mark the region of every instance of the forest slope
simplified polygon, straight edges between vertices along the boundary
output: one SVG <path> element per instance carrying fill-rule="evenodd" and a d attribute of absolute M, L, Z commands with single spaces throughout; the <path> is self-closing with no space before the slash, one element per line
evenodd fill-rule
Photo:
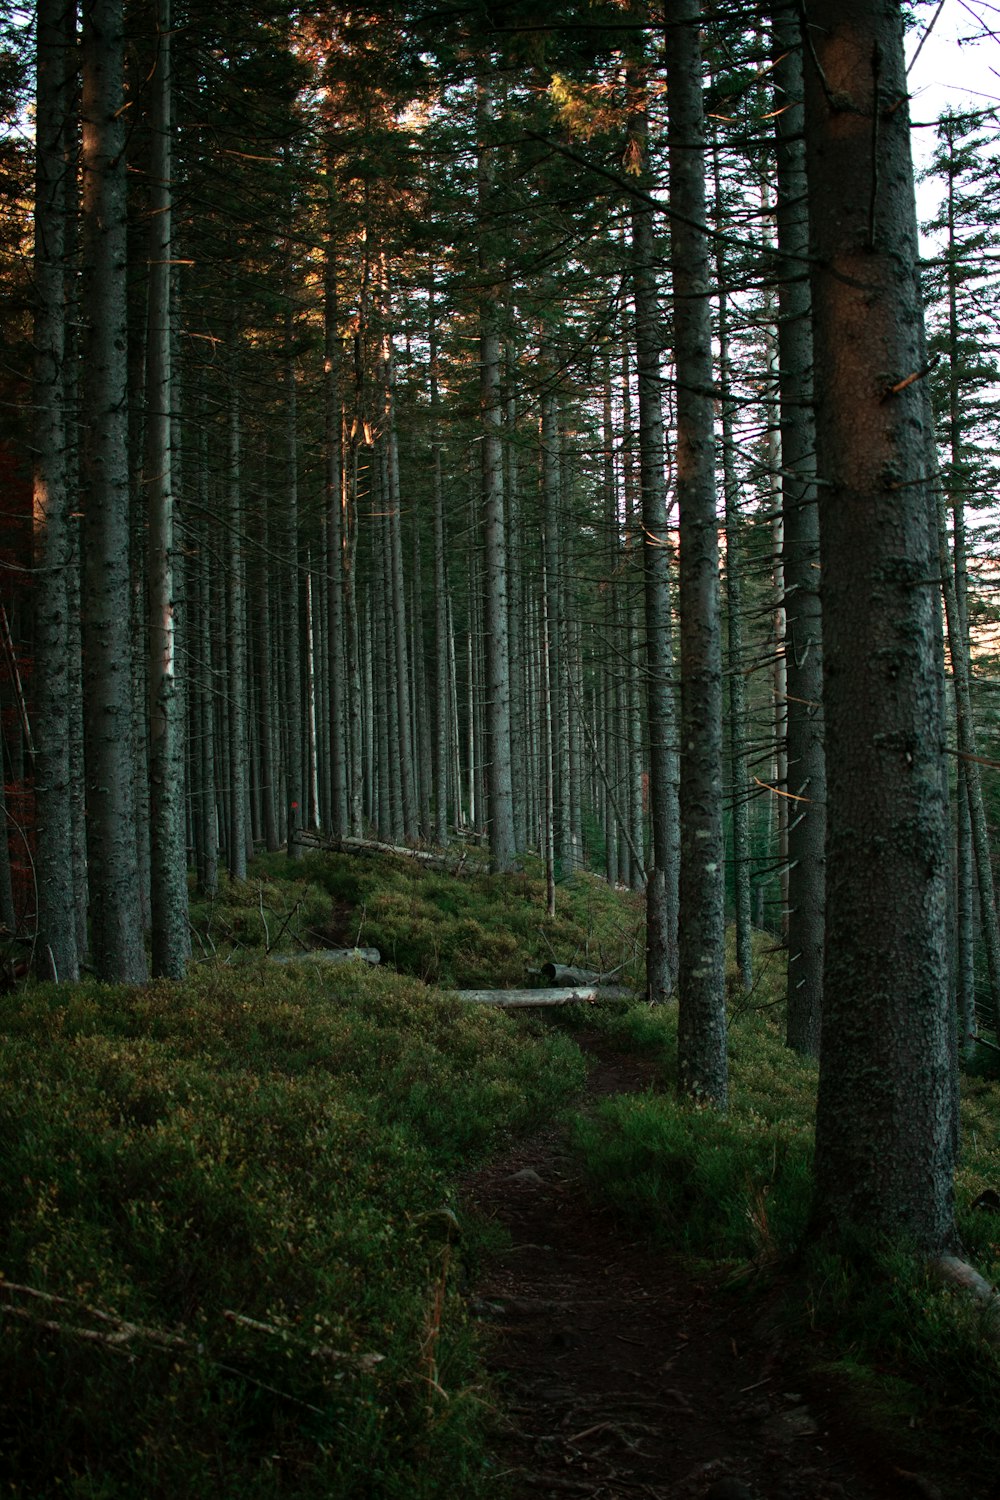
<path fill-rule="evenodd" d="M 652 1246 L 752 1271 L 750 1297 L 795 1245 L 807 1207 L 813 1072 L 782 1048 L 775 1023 L 778 961 L 729 1018 L 735 1091 L 729 1120 L 673 1101 L 671 1016 L 621 1005 L 589 1008 L 585 1019 L 623 1053 L 640 1053 L 656 1089 L 574 1113 L 587 1068 L 569 1015 L 556 1022 L 478 1009 L 425 982 L 514 984 L 549 957 L 635 973 L 636 907 L 597 881 L 581 877 L 560 888 L 556 920 L 546 918 L 544 885 L 526 874 L 500 880 L 417 871 L 401 861 L 319 856 L 294 869 L 272 860 L 197 915 L 204 957 L 184 984 L 29 986 L 4 997 L 0 1047 L 3 1154 L 1 1296 L 7 1338 L 1 1390 L 8 1417 L 0 1474 L 10 1494 L 112 1497 L 198 1495 L 496 1495 L 499 1476 L 488 1445 L 498 1397 L 484 1377 L 484 1328 L 469 1305 L 470 1288 L 499 1248 L 495 1227 L 462 1200 L 468 1172 L 532 1132 L 565 1118 L 581 1173 L 618 1223 L 639 1223 Z M 924 1420 L 941 1439 L 961 1437 L 970 1479 L 994 1433 L 997 1362 L 972 1314 L 901 1259 L 888 1267 L 869 1261 L 863 1286 L 840 1263 L 807 1263 L 808 1310 L 841 1377 L 903 1421 Z M 1000 1271 L 998 1219 L 970 1204 L 999 1177 L 996 1085 L 971 1079 L 959 1201 L 967 1247 L 989 1275 Z M 271 965 L 264 950 L 333 940 L 381 947 L 384 967 Z"/>

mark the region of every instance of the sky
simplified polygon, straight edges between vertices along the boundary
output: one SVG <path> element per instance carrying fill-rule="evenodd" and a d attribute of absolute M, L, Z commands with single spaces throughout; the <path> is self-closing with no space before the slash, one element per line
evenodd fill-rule
<path fill-rule="evenodd" d="M 909 34 L 906 50 L 909 60 L 910 118 L 916 124 L 935 121 L 949 105 L 954 110 L 988 108 L 991 104 L 1000 106 L 1000 4 L 984 0 L 945 0 L 940 4 L 922 4 L 919 23 Z M 914 154 L 918 161 L 928 157 L 935 141 L 933 129 L 914 129 Z"/>
<path fill-rule="evenodd" d="M 947 108 L 977 110 L 996 105 L 1000 110 L 1000 4 L 989 0 L 938 0 L 920 5 L 918 25 L 909 32 L 906 50 L 909 61 L 910 113 L 913 124 L 912 146 L 917 177 L 916 191 L 918 219 L 923 224 L 935 217 L 944 188 L 940 182 L 919 180 L 920 169 L 928 163 L 936 141 L 933 124 Z M 925 237 L 921 248 L 925 257 L 934 253 L 934 241 Z"/>

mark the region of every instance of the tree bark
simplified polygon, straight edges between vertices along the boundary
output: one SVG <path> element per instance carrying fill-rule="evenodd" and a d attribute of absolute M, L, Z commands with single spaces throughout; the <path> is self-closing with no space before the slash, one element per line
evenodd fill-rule
<path fill-rule="evenodd" d="M 796 21 L 789 13 L 777 12 L 773 23 L 776 91 L 781 107 L 776 119 L 778 192 L 776 211 L 780 277 L 778 287 L 778 389 L 781 438 L 781 487 L 785 624 L 786 791 L 791 798 L 788 820 L 788 956 L 786 1040 L 798 1052 L 816 1057 L 820 1047 L 825 889 L 826 782 L 822 701 L 822 628 L 819 583 L 819 525 L 816 490 L 815 425 L 812 402 L 813 362 L 809 283 L 804 268 L 809 245 L 804 146 L 802 140 L 802 57 Z"/>
<path fill-rule="evenodd" d="M 70 127 L 76 23 L 76 0 L 40 0 L 37 13 L 34 382 L 34 538 L 36 575 L 35 604 L 35 692 L 38 919 L 37 949 L 42 976 L 72 982 L 80 976 L 74 905 L 74 860 L 71 756 L 71 678 L 79 672 L 72 655 L 69 575 L 73 562 L 70 532 L 69 439 L 67 429 L 66 247 L 67 177 L 70 171 Z M 0 833 L 6 850 L 6 826 Z"/>
<path fill-rule="evenodd" d="M 235 880 L 245 880 L 247 871 L 249 762 L 248 757 L 248 703 L 246 613 L 243 549 L 243 501 L 241 487 L 241 427 L 238 348 L 234 331 L 230 353 L 230 390 L 228 396 L 226 474 L 227 523 L 226 550 L 227 579 L 226 600 L 226 640 L 228 651 L 226 694 L 228 729 L 228 776 L 229 798 L 226 849 L 229 874 Z"/>
<path fill-rule="evenodd" d="M 157 51 L 151 81 L 151 163 L 146 403 L 145 481 L 148 516 L 150 868 L 152 975 L 182 979 L 190 953 L 184 810 L 184 737 L 183 702 L 177 673 L 174 524 L 172 326 L 172 101 L 170 0 L 157 0 Z"/>
<path fill-rule="evenodd" d="M 647 997 L 652 1004 L 669 1000 L 678 979 L 678 772 L 673 677 L 671 601 L 671 544 L 668 529 L 661 382 L 662 331 L 655 266 L 654 211 L 647 195 L 633 197 L 631 213 L 631 272 L 634 298 L 639 420 L 640 482 L 646 647 L 646 718 L 649 737 L 649 805 L 653 866 L 647 886 Z M 648 122 L 644 80 L 634 71 L 630 84 L 638 93 L 630 121 L 631 134 L 644 164 L 641 180 L 648 190 Z"/>
<path fill-rule="evenodd" d="M 941 776 L 943 674 L 936 647 L 937 560 L 932 548 L 932 444 L 918 379 L 926 366 L 900 5 L 893 0 L 812 0 L 805 35 L 805 123 L 810 224 L 820 514 L 828 800 L 827 903 L 823 1037 L 816 1136 L 814 1231 L 844 1241 L 853 1236 L 908 1242 L 936 1255 L 953 1240 L 953 1154 L 946 943 L 947 875 L 946 803 Z"/>
<path fill-rule="evenodd" d="M 129 510 L 127 392 L 125 117 L 123 86 L 124 35 L 121 0 L 88 0 L 83 9 L 82 212 L 84 355 L 82 481 L 83 500 L 84 672 L 85 738 L 93 958 L 99 977 L 111 981 L 144 982 L 147 974 L 140 895 L 135 804 L 135 748 L 132 716 L 129 561 Z"/>
<path fill-rule="evenodd" d="M 482 428 L 482 504 L 484 547 L 484 636 L 486 700 L 488 824 L 492 868 L 497 872 L 508 872 L 513 866 L 515 856 L 511 752 L 510 675 L 507 611 L 507 569 L 503 482 L 501 356 L 497 270 L 485 245 L 492 230 L 494 184 L 493 149 L 486 136 L 492 114 L 486 84 L 479 83 L 479 159 L 478 202 L 480 218 L 479 266 L 482 283 L 480 294 L 480 409 Z"/>
<path fill-rule="evenodd" d="M 722 706 L 718 536 L 714 466 L 714 430 L 709 259 L 705 222 L 705 128 L 699 34 L 700 0 L 678 0 L 668 6 L 667 81 L 668 85 L 670 206 L 678 213 L 671 230 L 677 423 L 676 469 L 680 527 L 680 573 L 679 590 L 681 653 L 680 901 L 678 1079 L 681 1091 L 725 1107 L 728 1098 L 724 982 L 724 910 L 721 747 Z"/>

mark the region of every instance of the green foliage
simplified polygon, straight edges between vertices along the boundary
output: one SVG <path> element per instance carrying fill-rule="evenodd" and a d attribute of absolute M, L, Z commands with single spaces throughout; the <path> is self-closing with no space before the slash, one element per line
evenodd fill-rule
<path fill-rule="evenodd" d="M 544 873 L 531 861 L 520 875 L 498 876 L 472 871 L 461 875 L 427 871 L 403 857 L 314 854 L 295 864 L 278 855 L 257 860 L 254 867 L 268 877 L 300 882 L 309 923 L 297 921 L 290 926 L 314 946 L 317 935 L 334 944 L 374 946 L 395 969 L 433 983 L 470 987 L 507 987 L 525 984 L 527 972 L 555 956 L 559 962 L 610 970 L 624 965 L 623 982 L 641 986 L 640 900 L 611 891 L 601 879 L 582 873 L 558 886 L 556 919 L 547 917 Z M 226 920 L 235 930 L 261 930 L 249 901 L 240 920 L 226 907 Z M 321 890 L 329 898 L 325 912 L 318 910 L 314 895 Z"/>
<path fill-rule="evenodd" d="M 575 1125 L 574 1140 L 592 1184 L 629 1218 L 646 1227 L 658 1243 L 676 1250 L 717 1259 L 758 1259 L 792 1251 L 801 1236 L 808 1211 L 812 1146 L 811 1113 L 816 1067 L 788 1052 L 770 1000 L 781 979 L 775 970 L 757 992 L 757 1009 L 745 1009 L 729 1027 L 730 1114 L 677 1099 L 672 1088 L 676 1038 L 676 1010 L 641 1007 L 605 1019 L 604 1025 L 621 1043 L 660 1055 L 671 1090 L 611 1098 Z"/>
<path fill-rule="evenodd" d="M 333 974 L 247 963 L 201 968 L 185 986 L 32 988 L 2 1003 L 0 1135 L 5 1169 L 0 1195 L 7 1340 L 0 1384 L 7 1418 L 0 1481 L 13 1493 L 87 1496 L 474 1495 L 488 1479 L 478 1435 L 483 1419 L 474 1345 L 456 1290 L 462 1263 L 453 1179 L 457 1169 L 506 1134 L 549 1116 L 581 1081 L 582 1061 L 568 1040 L 521 1038 L 506 1016 L 464 1006 L 403 978 L 351 965 Z"/>
<path fill-rule="evenodd" d="M 573 1140 L 593 1189 L 665 1247 L 701 1259 L 746 1266 L 797 1266 L 787 1316 L 820 1340 L 822 1366 L 867 1427 L 918 1427 L 944 1450 L 963 1444 L 969 1471 L 994 1459 L 1000 1428 L 995 1408 L 1000 1355 L 988 1321 L 994 1314 L 934 1280 L 923 1262 L 904 1253 L 889 1254 L 864 1240 L 837 1249 L 809 1243 L 798 1260 L 808 1219 L 816 1068 L 784 1048 L 778 999 L 783 987 L 779 971 L 766 970 L 749 1004 L 731 987 L 729 1116 L 676 1099 L 672 1089 L 677 1015 L 663 1008 L 597 1013 L 598 1022 L 620 1044 L 661 1058 L 664 1088 L 610 1099 L 575 1123 Z M 986 1188 L 1000 1189 L 1000 1081 L 980 1074 L 963 1079 L 962 1157 L 956 1177 L 957 1223 L 964 1253 L 994 1285 L 1000 1284 L 1000 1211 L 974 1205 Z"/>
<path fill-rule="evenodd" d="M 219 950 L 245 949 L 289 952 L 316 945 L 316 933 L 325 926 L 330 906 L 324 887 L 301 878 L 298 866 L 286 858 L 273 857 L 256 861 L 252 875 L 245 881 L 235 881 L 220 871 L 218 892 L 213 898 L 191 895 L 189 918 L 196 936 L 195 945 L 204 955 Z"/>

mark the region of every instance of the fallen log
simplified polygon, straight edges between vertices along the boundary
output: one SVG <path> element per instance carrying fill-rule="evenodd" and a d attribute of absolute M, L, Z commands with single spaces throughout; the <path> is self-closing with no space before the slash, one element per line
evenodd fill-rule
<path fill-rule="evenodd" d="M 482 872 L 488 869 L 487 862 L 479 858 L 470 859 L 467 850 L 459 850 L 454 857 L 443 852 L 420 849 L 350 836 L 337 837 L 308 833 L 299 833 L 296 840 L 303 848 L 315 848 L 333 852 L 378 855 L 387 855 L 409 859 L 421 864 L 427 868 L 443 870 L 455 874 L 470 871 Z"/>
<path fill-rule="evenodd" d="M 602 986 L 617 985 L 619 981 L 620 971 L 605 974 L 573 966 L 562 965 L 554 962 L 548 962 L 542 966 L 541 973 L 550 985 L 561 986 L 583 985 L 588 986 Z"/>
<path fill-rule="evenodd" d="M 554 1006 L 581 1003 L 593 1003 L 599 998 L 623 998 L 629 993 L 621 989 L 610 990 L 598 985 L 569 986 L 538 989 L 464 989 L 453 992 L 461 999 L 472 1003 L 506 1008 Z"/>
<path fill-rule="evenodd" d="M 347 949 L 325 949 L 307 950 L 297 953 L 268 954 L 270 962 L 287 965 L 302 962 L 312 962 L 325 965 L 342 963 L 355 960 L 371 965 L 378 965 L 381 961 L 380 951 L 376 948 L 363 948 L 356 947 Z"/>

